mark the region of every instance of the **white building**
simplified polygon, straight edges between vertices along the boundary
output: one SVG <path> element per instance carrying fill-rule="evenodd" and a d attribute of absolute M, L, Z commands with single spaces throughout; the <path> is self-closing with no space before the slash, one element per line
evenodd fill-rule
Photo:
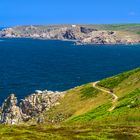
<path fill-rule="evenodd" d="M 73 25 L 71 26 L 75 28 L 76 26 L 77 25 Z"/>

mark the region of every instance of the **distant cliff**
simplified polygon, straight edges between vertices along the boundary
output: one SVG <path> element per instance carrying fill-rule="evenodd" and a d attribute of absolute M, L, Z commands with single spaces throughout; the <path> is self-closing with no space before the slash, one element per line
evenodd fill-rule
<path fill-rule="evenodd" d="M 74 25 L 65 25 L 61 26 L 18 26 L 11 28 L 4 29 L 1 31 L 0 32 L 0 37 L 5 38 L 32 38 L 43 39 L 47 39 L 54 40 L 52 39 L 59 40 L 74 40 L 78 43 L 76 44 L 135 44 L 140 43 L 140 35 L 128 30 L 129 29 L 123 30 L 119 30 L 115 28 L 105 29 L 107 28 L 96 28 L 96 25 L 95 28 L 94 28 L 90 26 Z M 112 30 L 110 29 L 114 29 L 115 30 Z"/>

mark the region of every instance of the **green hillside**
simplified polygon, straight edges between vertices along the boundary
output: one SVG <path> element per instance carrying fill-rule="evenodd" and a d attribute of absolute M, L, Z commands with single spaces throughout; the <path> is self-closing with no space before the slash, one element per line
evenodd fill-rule
<path fill-rule="evenodd" d="M 68 91 L 63 99 L 61 99 L 60 104 L 48 111 L 42 114 L 45 118 L 45 124 L 34 124 L 34 119 L 26 124 L 18 126 L 8 126 L 0 125 L 0 136 L 1 140 L 22 140 L 20 139 L 31 140 L 109 140 L 107 139 L 116 140 L 140 140 L 140 78 L 140 68 L 137 69 L 127 72 L 108 78 L 107 78 L 95 83 L 91 83 L 77 87 Z"/>
<path fill-rule="evenodd" d="M 108 30 L 121 31 L 125 31 L 132 32 L 138 34 L 140 34 L 140 24 L 108 24 L 94 25 L 90 24 L 92 25 L 85 25 L 83 26 L 87 26 L 91 28 L 95 28 L 101 30 Z"/>
<path fill-rule="evenodd" d="M 118 31 L 125 32 L 126 34 L 139 35 L 140 33 L 140 24 L 75 24 L 78 26 L 86 27 L 88 28 L 100 30 Z M 51 29 L 55 29 L 65 27 L 69 27 L 69 28 L 73 26 L 70 24 L 57 24 L 59 25 L 55 24 L 57 25 L 53 24 L 55 25 L 51 24 L 53 25 L 35 25 L 35 26 L 37 29 L 43 31 L 41 30 Z M 23 32 L 27 32 L 27 31 L 25 31 L 24 27 L 29 27 L 28 31 L 29 33 L 32 29 L 31 27 L 30 29 L 30 26 L 17 26 L 12 28 L 16 29 L 16 31 L 19 31 L 25 33 Z"/>

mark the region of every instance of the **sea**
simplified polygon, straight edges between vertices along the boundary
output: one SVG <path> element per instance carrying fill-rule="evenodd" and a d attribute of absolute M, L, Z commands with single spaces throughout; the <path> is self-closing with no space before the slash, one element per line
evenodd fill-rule
<path fill-rule="evenodd" d="M 50 40 L 28 39 L 23 38 L 21 39 L 6 39 L 0 38 L 0 104 L 12 93 L 16 94 L 18 99 L 22 99 L 26 96 L 32 94 L 36 90 L 64 91 L 87 83 L 97 81 L 120 73 L 126 71 L 139 67 L 140 67 L 140 45 L 76 45 L 75 42 L 65 41 Z"/>

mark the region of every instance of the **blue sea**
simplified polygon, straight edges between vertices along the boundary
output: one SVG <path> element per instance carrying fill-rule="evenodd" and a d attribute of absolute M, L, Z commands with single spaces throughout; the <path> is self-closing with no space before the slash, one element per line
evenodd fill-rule
<path fill-rule="evenodd" d="M 42 90 L 63 91 L 86 83 L 95 81 L 129 70 L 140 67 L 140 45 L 85 45 L 77 46 L 74 42 L 64 41 L 34 40 L 36 39 L 0 39 L 0 105 L 4 100 L 11 93 L 15 93 L 18 98 L 20 99 L 32 93 L 36 90 Z"/>
<path fill-rule="evenodd" d="M 4 27 L 0 27 L 0 32 L 3 28 L 4 30 Z"/>

